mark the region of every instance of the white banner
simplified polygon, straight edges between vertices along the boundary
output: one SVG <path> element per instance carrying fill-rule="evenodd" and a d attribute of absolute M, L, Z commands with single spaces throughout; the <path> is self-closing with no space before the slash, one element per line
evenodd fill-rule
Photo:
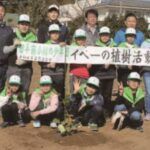
<path fill-rule="evenodd" d="M 146 66 L 150 66 L 150 49 L 134 48 L 125 48 L 113 47 L 115 48 L 102 47 L 86 46 L 88 47 L 68 46 L 64 46 L 62 47 L 58 45 L 50 44 L 42 44 L 36 43 L 22 42 L 21 46 L 17 48 L 17 55 L 19 59 L 27 60 L 29 61 L 50 62 L 61 63 L 82 64 L 104 64 L 125 65 Z"/>

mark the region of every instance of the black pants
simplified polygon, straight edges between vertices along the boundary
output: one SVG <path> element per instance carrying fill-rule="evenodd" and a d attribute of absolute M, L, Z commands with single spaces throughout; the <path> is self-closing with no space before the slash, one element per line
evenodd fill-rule
<path fill-rule="evenodd" d="M 75 103 L 77 102 L 73 102 L 69 105 L 71 106 L 68 106 L 69 112 L 71 114 L 74 116 L 75 120 L 80 121 L 82 121 L 80 122 L 84 125 L 87 125 L 89 123 L 94 123 L 99 124 L 101 121 L 101 117 L 103 114 L 103 109 L 101 105 L 97 105 L 97 104 L 92 106 L 88 106 L 84 108 L 84 109 L 79 112 L 78 112 L 80 105 L 80 104 Z"/>
<path fill-rule="evenodd" d="M 5 85 L 6 78 L 7 66 L 5 65 L 0 65 L 0 91 L 4 89 Z"/>
<path fill-rule="evenodd" d="M 100 90 L 102 95 L 104 99 L 104 107 L 108 113 L 108 114 L 110 117 L 113 112 L 113 108 L 111 99 L 113 86 L 114 79 L 103 79 L 102 81 L 101 79 L 101 83 Z"/>
<path fill-rule="evenodd" d="M 23 110 L 19 115 L 18 111 L 18 107 L 16 103 L 10 103 L 12 104 L 7 104 L 2 107 L 2 113 L 3 121 L 5 122 L 14 123 L 14 124 L 18 122 L 16 121 L 22 120 L 26 123 L 30 121 L 31 117 L 30 119 L 30 114 L 28 110 Z"/>
<path fill-rule="evenodd" d="M 45 125 L 49 125 L 52 120 L 55 119 L 60 119 L 58 120 L 63 121 L 64 117 L 64 107 L 61 101 L 58 108 L 55 112 L 51 113 L 42 115 L 39 115 L 36 119 L 40 120 L 41 122 L 41 124 Z M 35 112 L 36 111 L 41 109 L 36 108 Z"/>

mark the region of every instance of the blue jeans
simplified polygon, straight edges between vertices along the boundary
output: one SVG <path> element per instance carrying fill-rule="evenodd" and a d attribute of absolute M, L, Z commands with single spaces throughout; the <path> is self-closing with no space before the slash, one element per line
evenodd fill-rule
<path fill-rule="evenodd" d="M 129 115 L 129 119 L 132 121 L 141 121 L 142 117 L 140 112 L 138 111 L 134 111 Z M 119 104 L 121 105 L 116 105 L 114 109 L 114 112 L 121 111 L 126 111 L 127 110 L 125 105 L 123 104 Z"/>
<path fill-rule="evenodd" d="M 122 111 L 126 111 L 127 109 L 125 105 L 123 104 L 119 104 L 121 105 L 116 105 L 114 109 L 114 112 Z"/>
<path fill-rule="evenodd" d="M 131 121 L 141 121 L 142 117 L 141 113 L 137 111 L 135 111 L 131 113 L 129 117 Z"/>
<path fill-rule="evenodd" d="M 150 72 L 145 72 L 143 75 L 145 88 L 146 92 L 145 101 L 145 109 L 147 113 L 150 113 Z"/>
<path fill-rule="evenodd" d="M 5 86 L 6 76 L 7 66 L 6 65 L 2 65 L 1 67 L 0 65 L 0 92 Z"/>

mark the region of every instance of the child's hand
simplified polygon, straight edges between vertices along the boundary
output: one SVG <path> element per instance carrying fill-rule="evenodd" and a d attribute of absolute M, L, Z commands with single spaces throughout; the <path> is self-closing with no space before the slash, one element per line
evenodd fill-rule
<path fill-rule="evenodd" d="M 84 102 L 80 104 L 82 105 L 80 106 L 78 112 L 80 112 L 86 105 L 86 103 Z"/>
<path fill-rule="evenodd" d="M 17 39 L 15 39 L 14 42 L 13 46 L 14 45 L 16 47 L 21 45 L 21 41 Z"/>
<path fill-rule="evenodd" d="M 66 46 L 66 43 L 64 42 L 60 42 L 59 44 L 61 47 Z"/>
<path fill-rule="evenodd" d="M 107 69 L 108 69 L 110 65 L 109 64 L 105 64 L 104 68 Z"/>
<path fill-rule="evenodd" d="M 26 106 L 26 104 L 20 102 L 20 103 L 17 104 L 19 109 L 20 110 L 24 109 Z"/>
<path fill-rule="evenodd" d="M 73 84 L 74 86 L 74 94 L 75 94 L 79 91 L 80 87 L 80 80 L 76 79 Z"/>
<path fill-rule="evenodd" d="M 121 111 L 121 114 L 126 115 L 128 114 L 128 111 Z"/>
<path fill-rule="evenodd" d="M 44 94 L 42 90 L 40 89 L 41 90 L 37 93 L 41 96 Z"/>
<path fill-rule="evenodd" d="M 47 68 L 55 68 L 56 67 L 56 63 L 49 63 L 48 65 L 47 63 Z"/>
<path fill-rule="evenodd" d="M 91 64 L 87 64 L 87 69 L 89 69 L 93 66 Z"/>
<path fill-rule="evenodd" d="M 129 70 L 132 70 L 132 66 L 130 64 L 128 67 Z"/>
<path fill-rule="evenodd" d="M 123 83 L 121 81 L 118 88 L 119 92 L 119 95 L 122 96 L 123 94 L 124 88 L 123 87 Z"/>
<path fill-rule="evenodd" d="M 51 63 L 51 68 L 55 68 L 56 67 L 56 63 Z"/>
<path fill-rule="evenodd" d="M 31 112 L 31 117 L 34 119 L 36 119 L 38 115 L 39 117 L 40 113 L 39 111 L 34 111 L 36 112 Z"/>
<path fill-rule="evenodd" d="M 9 87 L 7 90 L 7 95 L 10 97 L 12 94 L 11 89 Z"/>

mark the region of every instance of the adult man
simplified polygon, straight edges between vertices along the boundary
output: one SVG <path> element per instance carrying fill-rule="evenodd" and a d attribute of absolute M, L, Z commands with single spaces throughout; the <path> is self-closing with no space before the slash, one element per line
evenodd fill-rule
<path fill-rule="evenodd" d="M 99 37 L 99 31 L 97 23 L 98 19 L 98 14 L 97 10 L 93 9 L 90 9 L 86 11 L 85 16 L 85 21 L 86 21 L 85 23 L 81 28 L 86 31 L 86 38 L 87 36 L 86 40 L 86 44 L 89 45 L 94 46 L 96 41 Z"/>
<path fill-rule="evenodd" d="M 120 30 L 116 32 L 114 39 L 114 40 L 118 46 L 121 42 L 125 42 L 125 34 L 126 28 L 133 28 L 136 29 L 136 35 L 135 44 L 139 46 L 141 45 L 144 40 L 144 34 L 138 29 L 137 28 L 137 16 L 136 18 L 135 14 L 131 13 L 128 13 L 125 17 L 124 21 L 125 27 L 125 28 L 121 28 Z"/>
<path fill-rule="evenodd" d="M 9 35 L 13 32 L 11 28 L 7 26 L 6 25 L 4 21 L 5 12 L 5 8 L 3 4 L 0 1 L 0 92 L 4 87 L 6 78 L 7 64 L 7 54 L 6 56 L 3 52 L 3 48 L 5 44 L 5 42 Z"/>
<path fill-rule="evenodd" d="M 11 75 L 15 74 L 21 77 L 22 83 L 22 87 L 25 92 L 28 92 L 31 80 L 32 74 L 32 62 L 28 61 L 18 60 L 16 53 L 17 55 L 16 49 L 21 43 L 21 41 L 28 42 L 33 42 L 37 41 L 37 37 L 35 35 L 30 29 L 30 18 L 28 15 L 24 14 L 21 14 L 18 21 L 18 25 L 16 30 L 15 33 L 11 34 L 7 40 L 6 39 L 6 44 L 4 48 L 4 52 L 5 54 L 9 54 L 9 58 L 8 63 L 9 64 L 7 73 L 7 77 L 8 79 Z"/>

